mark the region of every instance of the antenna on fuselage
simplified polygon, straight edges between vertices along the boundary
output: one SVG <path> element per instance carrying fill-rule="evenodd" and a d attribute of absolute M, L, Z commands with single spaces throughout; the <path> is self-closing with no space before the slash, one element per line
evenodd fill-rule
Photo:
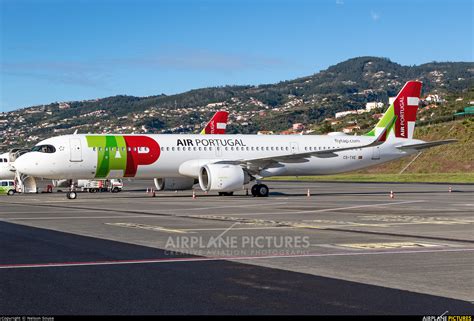
<path fill-rule="evenodd" d="M 77 135 L 78 131 L 78 129 L 76 129 L 73 134 L 73 135 Z"/>

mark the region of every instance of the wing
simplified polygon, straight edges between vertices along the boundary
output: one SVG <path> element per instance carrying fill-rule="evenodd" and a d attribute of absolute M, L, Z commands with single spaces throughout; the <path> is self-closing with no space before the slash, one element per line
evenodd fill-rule
<path fill-rule="evenodd" d="M 218 164 L 226 164 L 241 165 L 251 173 L 255 174 L 264 168 L 275 167 L 279 167 L 284 166 L 280 163 L 301 163 L 308 162 L 310 157 L 329 158 L 338 156 L 337 153 L 343 151 L 359 149 L 368 148 L 380 145 L 384 143 L 386 139 L 386 135 L 387 127 L 379 135 L 377 138 L 370 143 L 365 145 L 357 145 L 346 147 L 299 153 L 295 153 L 283 155 L 249 159 L 233 160 L 223 160 L 215 163 Z"/>
<path fill-rule="evenodd" d="M 452 143 L 457 142 L 457 140 L 455 139 L 449 139 L 447 140 L 443 140 L 430 142 L 405 145 L 397 146 L 398 149 L 403 150 L 421 150 L 433 147 Z"/>

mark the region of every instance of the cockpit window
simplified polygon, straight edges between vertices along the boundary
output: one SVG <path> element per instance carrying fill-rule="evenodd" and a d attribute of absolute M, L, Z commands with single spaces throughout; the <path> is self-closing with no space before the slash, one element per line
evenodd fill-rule
<path fill-rule="evenodd" d="M 34 151 L 44 153 L 52 153 L 56 152 L 56 148 L 52 145 L 39 145 L 34 147 L 33 146 L 32 151 Z"/>

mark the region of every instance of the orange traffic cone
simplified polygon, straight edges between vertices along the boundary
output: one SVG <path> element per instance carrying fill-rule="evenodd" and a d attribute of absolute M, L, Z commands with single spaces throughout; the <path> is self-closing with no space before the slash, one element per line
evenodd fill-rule
<path fill-rule="evenodd" d="M 311 196 L 310 191 L 310 189 L 308 189 L 307 192 L 307 197 L 310 197 Z"/>
<path fill-rule="evenodd" d="M 448 190 L 450 194 L 452 191 L 452 186 L 449 186 Z"/>
<path fill-rule="evenodd" d="M 196 199 L 196 196 L 195 191 L 193 188 L 192 198 L 195 199 Z"/>
<path fill-rule="evenodd" d="M 392 191 L 390 191 L 390 198 L 393 199 L 395 198 L 394 192 Z"/>

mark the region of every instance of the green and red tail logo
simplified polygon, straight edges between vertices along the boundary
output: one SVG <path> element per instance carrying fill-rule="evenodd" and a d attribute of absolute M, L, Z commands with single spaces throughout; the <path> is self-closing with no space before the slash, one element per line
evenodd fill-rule
<path fill-rule="evenodd" d="M 421 94 L 422 82 L 418 81 L 408 81 L 404 86 L 375 127 L 370 132 L 365 135 L 370 136 L 375 136 L 386 128 L 386 135 L 389 136 L 393 129 L 394 136 L 400 138 L 413 138 L 416 119 L 416 114 L 418 109 L 419 99 Z"/>
<path fill-rule="evenodd" d="M 157 161 L 160 155 L 160 146 L 155 140 L 147 136 L 138 136 L 132 135 L 128 136 L 114 135 L 97 136 L 92 135 L 86 136 L 88 147 L 93 148 L 97 151 L 97 168 L 95 178 L 104 178 L 108 176 L 111 170 L 123 170 L 123 177 L 135 177 L 139 165 L 150 165 Z"/>

